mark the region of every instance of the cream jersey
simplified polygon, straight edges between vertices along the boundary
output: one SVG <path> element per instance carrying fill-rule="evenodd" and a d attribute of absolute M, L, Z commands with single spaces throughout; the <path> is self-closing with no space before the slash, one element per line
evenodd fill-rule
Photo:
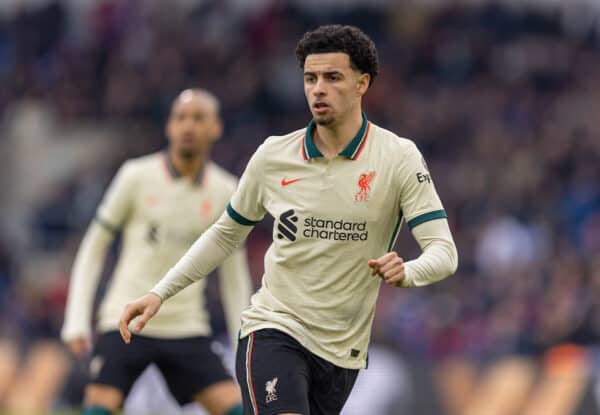
<path fill-rule="evenodd" d="M 307 128 L 282 136 L 269 137 L 259 148 L 250 161 L 227 210 L 232 219 L 243 225 L 255 225 L 268 213 L 274 217 L 273 242 L 265 255 L 265 271 L 259 291 L 252 297 L 250 307 L 242 313 L 241 337 L 261 328 L 275 328 L 292 336 L 313 353 L 341 367 L 362 368 L 366 366 L 367 351 L 380 280 L 371 276 L 368 261 L 391 251 L 403 222 L 411 229 L 425 222 L 447 218 L 425 162 L 414 143 L 369 122 L 363 114 L 363 124 L 357 135 L 340 154 L 330 159 L 323 157 L 311 137 L 315 126 L 312 121 Z"/>
<path fill-rule="evenodd" d="M 225 209 L 237 185 L 236 179 L 211 161 L 207 163 L 201 175 L 194 180 L 180 176 L 165 151 L 128 161 L 122 166 L 109 188 L 97 212 L 96 222 L 112 232 L 122 230 L 122 242 L 118 261 L 98 314 L 98 327 L 100 331 L 116 330 L 125 304 L 147 293 L 166 272 L 187 250 L 198 237 L 217 220 Z M 202 281 L 183 290 L 175 301 L 164 304 L 159 314 L 146 325 L 143 335 L 168 338 L 210 334 L 209 317 L 205 309 L 203 291 L 206 284 Z M 233 298 L 226 302 L 238 312 L 233 321 L 239 321 L 239 313 L 247 304 L 250 293 L 250 282 L 245 255 L 242 251 L 234 264 L 225 262 L 220 271 L 235 275 L 224 275 L 221 281 L 229 281 L 228 288 Z M 77 294 L 72 281 L 62 338 L 72 336 L 79 330 L 85 331 L 90 322 L 81 320 L 82 316 L 89 321 L 91 299 L 82 300 Z M 84 271 L 74 272 L 73 279 L 85 279 Z"/>

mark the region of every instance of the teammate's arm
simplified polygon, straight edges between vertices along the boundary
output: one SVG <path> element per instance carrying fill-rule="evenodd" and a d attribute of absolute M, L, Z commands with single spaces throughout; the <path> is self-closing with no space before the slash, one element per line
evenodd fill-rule
<path fill-rule="evenodd" d="M 61 333 L 61 337 L 75 355 L 79 357 L 83 356 L 91 347 L 90 339 L 93 301 L 108 249 L 113 241 L 115 232 L 121 227 L 128 213 L 132 198 L 132 193 L 134 185 L 130 166 L 126 163 L 119 171 L 112 182 L 99 207 L 95 218 L 88 228 L 76 256 L 72 270 L 64 321 Z"/>
<path fill-rule="evenodd" d="M 77 254 L 72 270 L 64 321 L 61 333 L 62 340 L 66 343 L 73 354 L 78 357 L 82 357 L 91 349 L 91 319 L 93 300 L 108 248 L 114 239 L 113 233 L 94 221 L 90 225 L 83 239 Z"/>
<path fill-rule="evenodd" d="M 372 270 L 372 275 L 379 275 L 387 284 L 404 287 L 417 287 L 427 285 L 438 281 L 452 274 L 456 271 L 458 263 L 458 254 L 449 228 L 446 214 L 432 181 L 430 174 L 422 156 L 416 146 L 412 146 L 408 154 L 403 161 L 401 170 L 404 180 L 401 186 L 401 209 L 407 220 L 408 226 L 422 251 L 419 257 L 411 261 L 406 262 L 395 252 L 389 252 L 379 258 L 370 260 L 368 264 Z"/>
<path fill-rule="evenodd" d="M 226 319 L 228 332 L 232 346 L 237 345 L 237 337 L 240 326 L 240 313 L 249 305 L 249 301 L 252 290 L 252 285 L 245 248 L 236 249 L 229 257 L 227 257 L 219 269 L 221 297 Z"/>

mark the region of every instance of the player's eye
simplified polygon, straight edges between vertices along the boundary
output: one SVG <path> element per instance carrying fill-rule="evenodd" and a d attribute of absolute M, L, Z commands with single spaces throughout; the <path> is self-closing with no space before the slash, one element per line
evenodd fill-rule
<path fill-rule="evenodd" d="M 315 76 L 311 75 L 305 75 L 305 77 L 304 78 L 306 83 L 314 83 L 316 78 Z"/>

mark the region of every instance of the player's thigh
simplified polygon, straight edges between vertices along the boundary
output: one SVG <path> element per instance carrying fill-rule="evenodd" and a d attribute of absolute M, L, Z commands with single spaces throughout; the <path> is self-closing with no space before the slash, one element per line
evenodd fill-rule
<path fill-rule="evenodd" d="M 236 359 L 236 374 L 242 393 L 244 409 L 244 414 L 259 414 L 264 415 L 287 414 L 298 414 L 309 415 L 308 389 L 309 379 L 309 372 L 306 356 L 301 345 L 291 337 L 277 330 L 268 329 L 257 331 L 239 340 Z"/>
<path fill-rule="evenodd" d="M 359 370 L 342 368 L 335 365 L 307 351 L 310 355 L 309 362 L 311 381 L 309 389 L 310 415 L 338 415 L 341 411 L 349 396 L 356 381 Z"/>
<path fill-rule="evenodd" d="M 241 401 L 239 389 L 226 369 L 220 356 L 213 351 L 211 346 L 212 340 L 206 337 L 193 337 L 180 339 L 158 339 L 160 351 L 159 357 L 155 363 L 163 375 L 171 393 L 178 402 L 183 405 L 198 399 L 211 413 L 219 413 L 224 407 L 226 411 Z"/>
<path fill-rule="evenodd" d="M 94 348 L 88 369 L 88 383 L 85 393 L 84 404 L 88 406 L 95 405 L 103 406 L 112 409 L 116 401 L 119 407 L 135 381 L 156 356 L 151 339 L 134 335 L 131 345 L 125 345 L 117 331 L 104 333 L 100 336 Z"/>
<path fill-rule="evenodd" d="M 195 395 L 194 400 L 199 403 L 212 415 L 221 415 L 226 413 L 234 407 L 241 403 L 241 396 L 239 386 L 237 383 L 232 380 L 227 380 L 213 384 L 203 389 L 202 391 Z"/>

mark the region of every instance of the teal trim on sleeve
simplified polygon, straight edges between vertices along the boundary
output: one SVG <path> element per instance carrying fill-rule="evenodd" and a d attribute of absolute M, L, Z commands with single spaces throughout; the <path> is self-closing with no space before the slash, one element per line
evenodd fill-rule
<path fill-rule="evenodd" d="M 113 225 L 107 221 L 96 215 L 95 219 L 93 220 L 105 229 L 112 233 L 116 233 L 121 229 L 117 226 Z"/>
<path fill-rule="evenodd" d="M 261 221 L 253 221 L 246 218 L 237 212 L 232 208 L 231 204 L 228 204 L 226 209 L 230 217 L 237 222 L 242 225 L 249 226 L 254 226 L 260 222 Z"/>
<path fill-rule="evenodd" d="M 448 217 L 444 209 L 440 210 L 434 211 L 422 214 L 412 219 L 407 222 L 408 227 L 412 230 L 415 227 L 421 224 L 432 220 L 439 219 L 444 219 Z"/>

